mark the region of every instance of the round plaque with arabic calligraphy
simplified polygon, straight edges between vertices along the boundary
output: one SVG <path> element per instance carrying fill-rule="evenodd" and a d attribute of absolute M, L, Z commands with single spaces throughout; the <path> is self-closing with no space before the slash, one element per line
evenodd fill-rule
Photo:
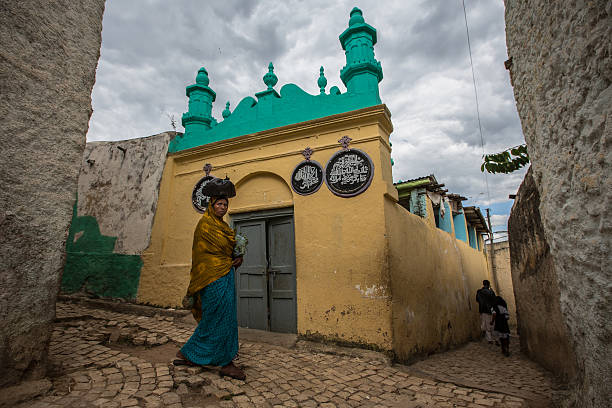
<path fill-rule="evenodd" d="M 352 197 L 362 193 L 368 188 L 371 183 L 374 173 L 374 168 L 371 158 L 364 152 L 357 149 L 343 149 L 334 154 L 327 163 L 325 170 L 325 182 L 332 193 L 341 197 Z"/>
<path fill-rule="evenodd" d="M 294 170 L 291 177 L 291 186 L 295 192 L 301 195 L 308 195 L 317 191 L 323 183 L 323 170 L 321 165 L 315 161 L 307 160 L 299 163 Z"/>
<path fill-rule="evenodd" d="M 210 180 L 215 178 L 212 176 L 205 176 L 197 182 L 193 190 L 192 195 L 192 203 L 197 212 L 204 213 L 206 210 L 211 197 L 203 194 L 202 190 Z"/>

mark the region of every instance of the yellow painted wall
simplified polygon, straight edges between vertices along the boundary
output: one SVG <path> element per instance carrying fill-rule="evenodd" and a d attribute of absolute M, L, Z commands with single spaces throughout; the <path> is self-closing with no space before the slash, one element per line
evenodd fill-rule
<path fill-rule="evenodd" d="M 516 328 L 517 324 L 516 315 L 516 307 L 513 286 L 510 263 L 510 253 L 508 241 L 494 243 L 493 247 L 495 251 L 494 257 L 495 263 L 495 273 L 494 275 L 491 267 L 492 279 L 489 281 L 492 282 L 493 288 L 497 294 L 505 299 L 507 303 L 510 316 L 509 324 L 511 328 Z M 491 245 L 487 244 L 487 255 L 489 266 L 491 263 Z"/>
<path fill-rule="evenodd" d="M 435 228 L 436 228 L 435 213 L 434 214 L 433 204 L 430 198 L 426 195 L 425 196 L 426 208 L 427 212 L 427 216 L 424 220 L 427 222 L 430 227 Z"/>
<path fill-rule="evenodd" d="M 204 175 L 202 168 L 206 162 L 213 165 L 212 176 L 228 177 L 236 183 L 237 197 L 230 200 L 229 221 L 234 213 L 282 208 L 293 205 L 296 243 L 297 306 L 298 334 L 318 336 L 385 349 L 391 349 L 391 308 L 385 234 L 384 195 L 398 196 L 392 182 L 388 136 L 392 129 L 387 108 L 381 105 L 348 113 L 209 144 L 169 156 L 160 191 L 160 199 L 154 222 L 150 246 L 145 252 L 138 297 L 139 302 L 172 307 L 179 306 L 188 285 L 193 231 L 200 216 L 192 207 L 191 195 L 194 185 Z M 371 157 L 374 165 L 374 180 L 365 192 L 353 198 L 343 198 L 333 195 L 325 185 L 312 195 L 303 196 L 293 193 L 289 186 L 293 168 L 304 159 L 300 152 L 308 146 L 315 150 L 312 158 L 324 167 L 329 158 L 342 147 L 337 140 L 346 135 L 352 138 L 351 147 L 363 150 Z"/>
<path fill-rule="evenodd" d="M 179 307 L 188 285 L 193 231 L 201 215 L 194 210 L 191 203 L 192 188 L 203 175 L 202 167 L 207 163 L 213 164 L 212 174 L 219 177 L 229 176 L 236 184 L 237 196 L 231 200 L 227 221 L 236 213 L 292 207 L 294 212 L 297 292 L 297 330 L 300 335 L 324 338 L 386 350 L 394 349 L 402 359 L 416 353 L 432 351 L 465 341 L 478 333 L 478 314 L 473 297 L 488 272 L 483 254 L 456 240 L 453 235 L 436 228 L 431 203 L 427 200 L 429 217 L 425 220 L 411 214 L 397 203 L 397 192 L 392 183 L 388 137 L 392 129 L 388 111 L 384 105 L 356 111 L 218 142 L 170 155 L 163 175 L 150 245 L 144 253 L 138 297 L 139 302 L 168 307 Z M 325 184 L 316 193 L 306 196 L 295 194 L 290 187 L 290 177 L 295 166 L 303 160 L 302 150 L 310 146 L 314 151 L 312 158 L 324 167 L 331 156 L 341 148 L 337 140 L 346 135 L 352 138 L 351 147 L 363 150 L 370 156 L 374 165 L 374 178 L 369 188 L 357 197 L 345 198 L 334 196 Z"/>
<path fill-rule="evenodd" d="M 389 265 L 392 284 L 393 304 L 392 310 L 393 328 L 393 349 L 400 360 L 408 360 L 416 355 L 442 350 L 456 344 L 462 343 L 479 335 L 478 306 L 475 301 L 475 292 L 488 275 L 486 259 L 482 252 L 473 249 L 447 232 L 434 228 L 425 220 L 412 214 L 391 200 L 385 202 L 386 221 L 389 249 Z"/>

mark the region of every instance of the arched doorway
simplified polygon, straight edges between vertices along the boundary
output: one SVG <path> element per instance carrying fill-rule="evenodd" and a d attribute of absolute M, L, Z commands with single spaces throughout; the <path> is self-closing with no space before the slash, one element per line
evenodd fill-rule
<path fill-rule="evenodd" d="M 249 242 L 243 265 L 237 270 L 236 285 L 239 325 L 243 327 L 280 332 L 293 333 L 297 332 L 297 311 L 295 245 L 292 192 L 282 178 L 270 173 L 258 173 L 249 176 L 237 183 L 237 196 L 232 205 L 231 221 L 237 232 L 247 237 Z M 261 209 L 257 211 L 248 211 L 248 209 Z"/>

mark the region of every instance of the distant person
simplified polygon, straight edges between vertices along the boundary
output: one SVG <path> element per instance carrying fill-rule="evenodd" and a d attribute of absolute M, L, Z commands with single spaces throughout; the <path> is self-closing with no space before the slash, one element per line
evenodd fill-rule
<path fill-rule="evenodd" d="M 509 349 L 510 331 L 508 323 L 509 315 L 506 302 L 501 296 L 496 296 L 494 304 L 491 309 L 491 315 L 492 313 L 491 321 L 494 325 L 494 335 L 498 338 L 501 343 L 501 351 L 506 356 L 510 356 Z"/>
<path fill-rule="evenodd" d="M 476 292 L 476 300 L 479 305 L 479 310 L 481 321 L 481 330 L 489 343 L 493 345 L 494 341 L 492 334 L 493 328 L 491 310 L 495 303 L 495 292 L 490 287 L 490 282 L 487 280 L 483 280 L 483 287 Z"/>

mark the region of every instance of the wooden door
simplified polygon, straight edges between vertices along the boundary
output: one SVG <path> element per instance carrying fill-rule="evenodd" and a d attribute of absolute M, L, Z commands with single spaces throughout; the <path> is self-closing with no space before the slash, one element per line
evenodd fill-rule
<path fill-rule="evenodd" d="M 267 259 L 266 240 L 266 220 L 241 221 L 237 226 L 237 232 L 244 236 L 248 239 L 248 248 L 242 265 L 237 269 L 236 278 L 238 313 L 238 326 L 264 330 L 269 330 L 268 307 Z"/>
<path fill-rule="evenodd" d="M 238 316 L 239 326 L 244 327 L 280 332 L 293 333 L 297 332 L 296 280 L 294 227 L 292 211 L 280 210 L 234 215 L 232 219 L 236 231 L 249 239 L 247 251 L 242 265 L 237 271 L 236 278 Z"/>
<path fill-rule="evenodd" d="M 268 291 L 270 322 L 270 330 L 276 332 L 297 333 L 295 254 L 295 247 L 293 217 L 280 217 L 271 219 L 267 223 L 268 253 Z"/>

